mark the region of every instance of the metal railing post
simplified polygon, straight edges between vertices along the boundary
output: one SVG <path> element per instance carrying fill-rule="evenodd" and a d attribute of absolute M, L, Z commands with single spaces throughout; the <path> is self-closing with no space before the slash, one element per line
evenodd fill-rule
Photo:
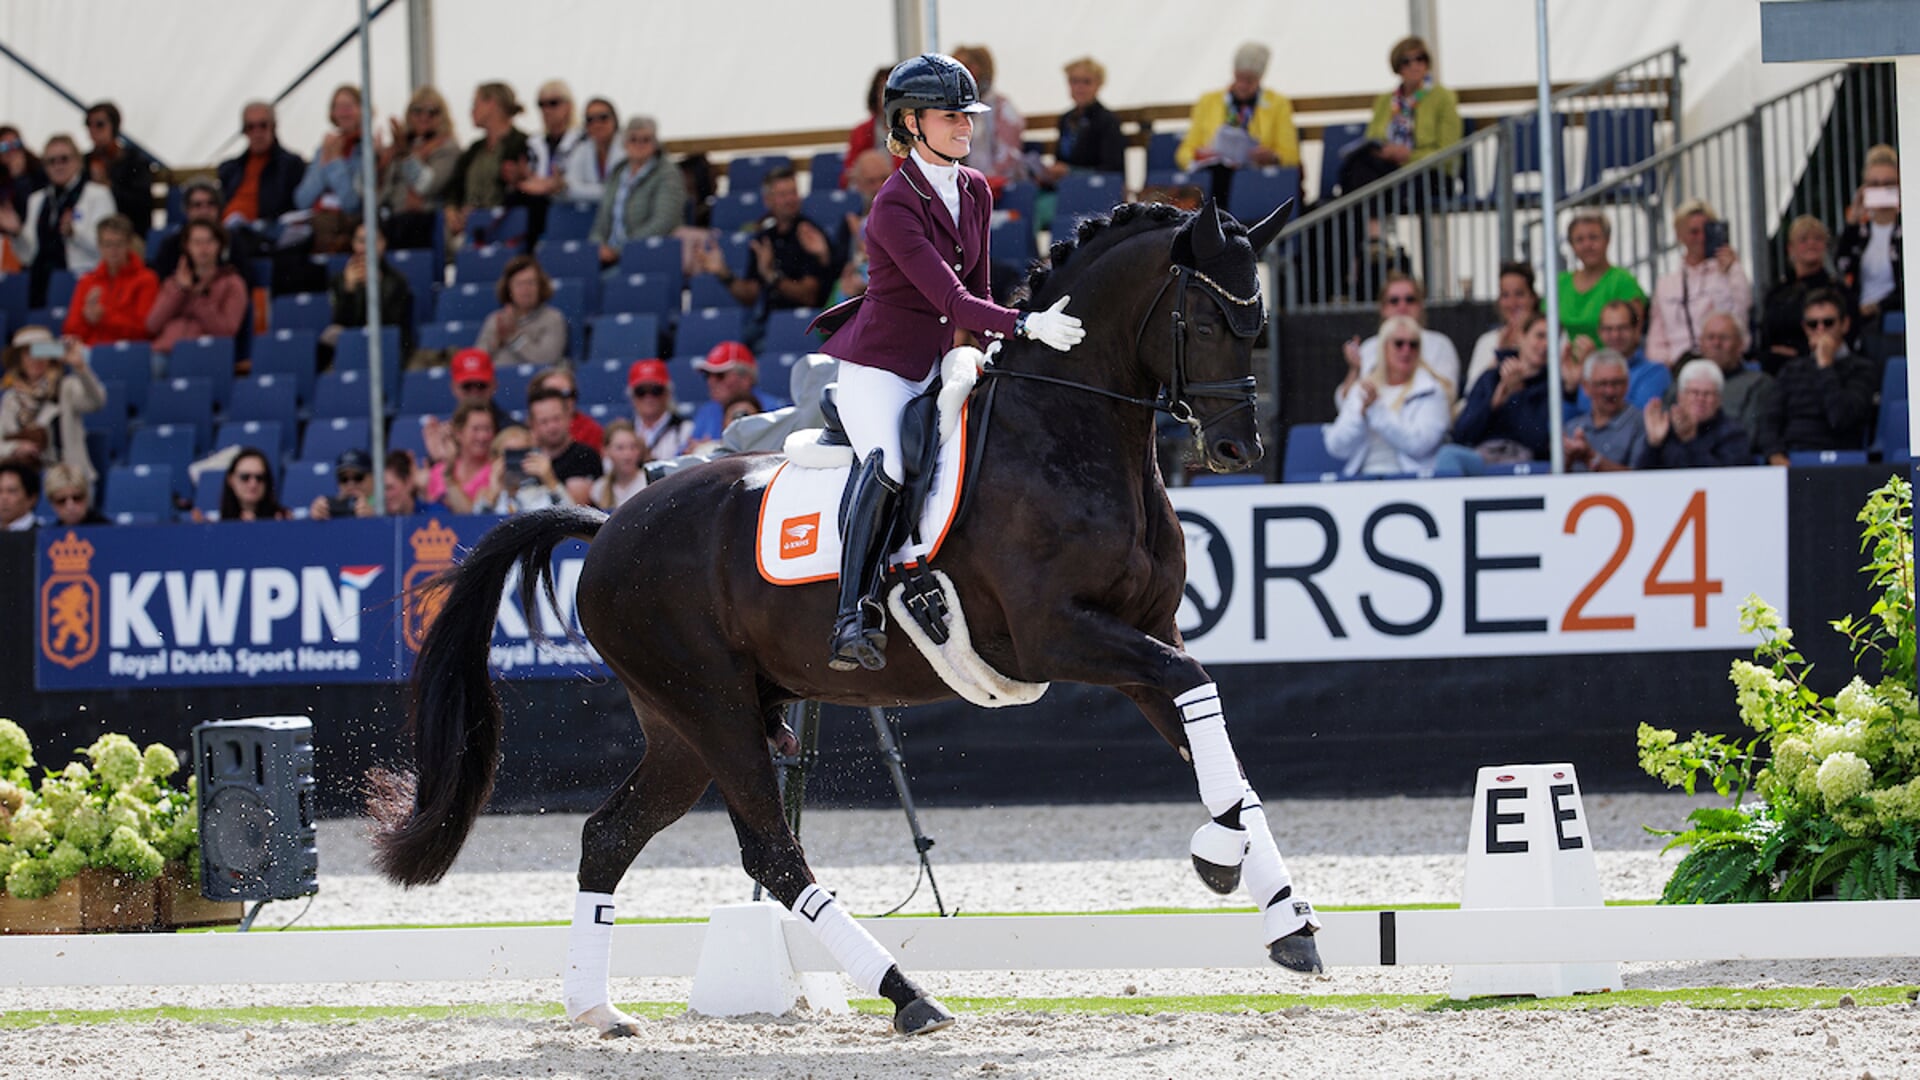
<path fill-rule="evenodd" d="M 1746 119 L 1747 154 L 1746 159 L 1748 194 L 1747 200 L 1750 236 L 1748 248 L 1751 261 L 1751 279 L 1756 290 L 1764 290 L 1773 280 L 1771 266 L 1773 253 L 1768 240 L 1768 221 L 1772 214 L 1772 200 L 1767 197 L 1766 174 L 1767 162 L 1763 116 L 1761 110 L 1755 110 Z"/>
<path fill-rule="evenodd" d="M 1500 257 L 1502 261 L 1514 261 L 1516 253 L 1515 202 L 1513 186 L 1513 176 L 1515 165 L 1515 121 L 1511 118 L 1504 118 L 1500 121 L 1497 142 L 1496 191 Z"/>

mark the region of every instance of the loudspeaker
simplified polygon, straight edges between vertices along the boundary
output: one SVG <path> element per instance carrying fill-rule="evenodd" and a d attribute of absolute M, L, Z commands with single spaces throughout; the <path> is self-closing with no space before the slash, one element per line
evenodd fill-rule
<path fill-rule="evenodd" d="M 203 897 L 217 901 L 261 901 L 287 899 L 317 893 L 317 850 L 313 812 L 314 789 L 312 723 L 305 717 L 272 717 L 203 723 L 192 730 L 200 802 L 199 817 Z"/>

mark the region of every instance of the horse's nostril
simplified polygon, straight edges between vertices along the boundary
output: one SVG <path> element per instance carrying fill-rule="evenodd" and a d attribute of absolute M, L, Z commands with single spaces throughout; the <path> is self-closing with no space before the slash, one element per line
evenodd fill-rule
<path fill-rule="evenodd" d="M 1244 452 L 1239 443 L 1233 440 L 1220 440 L 1214 444 L 1215 456 L 1223 460 L 1238 461 L 1244 456 Z"/>

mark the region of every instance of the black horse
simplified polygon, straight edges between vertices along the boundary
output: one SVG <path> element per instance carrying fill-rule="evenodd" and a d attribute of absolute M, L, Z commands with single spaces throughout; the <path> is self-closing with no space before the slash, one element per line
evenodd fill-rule
<path fill-rule="evenodd" d="M 1028 282 L 1036 309 L 1072 293 L 1088 337 L 1067 355 L 1009 340 L 969 409 L 972 497 L 932 564 L 954 582 L 976 651 L 1000 673 L 1022 682 L 1069 681 L 1118 688 L 1194 767 L 1211 819 L 1195 836 L 1191 852 L 1205 882 L 1225 893 L 1242 879 L 1264 911 L 1271 958 L 1296 970 L 1319 970 L 1313 909 L 1298 898 L 1229 743 L 1211 678 L 1181 647 L 1175 617 L 1185 578 L 1184 535 L 1165 492 L 1154 452 L 1156 406 L 1189 423 L 1211 468 L 1240 471 L 1261 460 L 1251 371 L 1253 339 L 1266 320 L 1256 275 L 1258 255 L 1290 216 L 1290 203 L 1249 230 L 1208 203 L 1198 213 L 1135 204 L 1083 225 Z M 902 974 L 889 955 L 818 886 L 784 820 L 767 743 L 783 733 L 783 707 L 803 698 L 861 706 L 909 706 L 955 696 L 902 634 L 893 635 L 884 671 L 835 672 L 827 665 L 835 586 L 774 587 L 757 572 L 754 541 L 761 494 L 782 457 L 750 453 L 679 472 L 645 489 L 609 518 L 587 508 L 559 508 L 510 517 L 486 535 L 456 570 L 414 668 L 412 706 L 417 774 L 375 775 L 376 857 L 385 875 L 408 886 L 435 882 L 446 873 L 489 795 L 499 754 L 501 715 L 486 666 L 491 628 L 507 577 L 518 564 L 527 601 L 541 578 L 551 591 L 550 554 L 567 537 L 591 541 L 576 594 L 582 629 L 626 688 L 646 739 L 644 758 L 618 791 L 586 821 L 566 991 L 568 1017 L 609 1035 L 632 1033 L 632 1021 L 609 1004 L 606 983 L 613 890 L 651 837 L 686 813 L 711 782 L 732 814 L 747 872 L 812 928 L 861 987 L 894 1002 L 896 1030 L 913 1034 L 946 1026 L 953 1017 Z"/>

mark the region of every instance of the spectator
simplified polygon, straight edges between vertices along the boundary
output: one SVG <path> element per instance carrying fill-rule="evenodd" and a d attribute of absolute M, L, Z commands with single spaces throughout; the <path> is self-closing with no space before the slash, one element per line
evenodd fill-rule
<path fill-rule="evenodd" d="M 1188 130 L 1176 152 L 1176 162 L 1183 170 L 1207 165 L 1215 168 L 1214 192 L 1216 199 L 1225 200 L 1224 182 L 1230 183 L 1232 170 L 1245 166 L 1300 165 L 1300 152 L 1291 103 L 1284 95 L 1260 86 L 1271 55 L 1266 46 L 1248 41 L 1236 51 L 1233 62 L 1233 78 L 1228 88 L 1202 94 L 1192 109 Z"/>
<path fill-rule="evenodd" d="M 599 454 L 573 439 L 570 430 L 573 410 L 569 401 L 554 387 L 531 388 L 528 397 L 528 417 L 535 450 L 528 455 L 525 464 L 525 474 L 555 494 L 555 504 L 560 503 L 559 493 L 564 491 L 565 500 L 580 505 L 591 504 L 591 485 L 603 472 Z"/>
<path fill-rule="evenodd" d="M 568 329 L 565 316 L 549 303 L 554 293 L 553 283 L 534 256 L 520 253 L 509 260 L 496 287 L 496 296 L 503 306 L 484 322 L 474 347 L 487 352 L 498 363 L 552 365 L 567 355 Z"/>
<path fill-rule="evenodd" d="M 449 385 L 453 396 L 455 413 L 469 405 L 485 408 L 494 422 L 488 436 L 489 441 L 513 423 L 510 413 L 495 401 L 496 377 L 494 366 L 486 351 L 468 347 L 455 353 L 449 364 Z M 431 460 L 438 462 L 451 460 L 459 452 L 455 432 L 459 426 L 456 422 L 450 429 L 445 422 L 430 419 L 424 426 L 423 433 Z"/>
<path fill-rule="evenodd" d="M 630 241 L 670 235 L 682 221 L 687 199 L 681 171 L 660 159 L 657 125 L 651 116 L 638 115 L 627 120 L 624 137 L 625 157 L 609 178 L 588 239 L 599 245 L 602 266 L 612 266 L 618 261 L 620 249 Z"/>
<path fill-rule="evenodd" d="M 218 520 L 225 522 L 284 520 L 291 517 L 291 513 L 278 502 L 274 480 L 274 471 L 266 454 L 258 449 L 246 446 L 229 464 L 222 491 Z M 195 521 L 204 520 L 196 509 Z"/>
<path fill-rule="evenodd" d="M 828 301 L 831 306 L 854 296 L 864 295 L 867 287 L 868 258 L 864 239 L 864 225 L 875 197 L 900 160 L 881 150 L 867 150 L 851 164 L 849 187 L 860 198 L 860 211 L 844 215 L 834 245 L 836 260 L 840 266 L 835 288 Z"/>
<path fill-rule="evenodd" d="M 1707 316 L 1701 331 L 1701 349 L 1705 358 L 1714 362 L 1721 372 L 1720 405 L 1723 413 L 1747 435 L 1755 453 L 1765 457 L 1773 446 L 1766 419 L 1773 409 L 1778 392 L 1777 379 L 1744 363 L 1746 339 L 1744 326 L 1726 312 L 1716 312 Z M 1677 401 L 1678 386 L 1663 391 L 1662 400 L 1670 407 Z"/>
<path fill-rule="evenodd" d="M 242 130 L 248 145 L 245 153 L 219 164 L 217 172 L 225 203 L 221 219 L 233 226 L 274 220 L 296 208 L 295 192 L 299 189 L 307 170 L 307 162 L 278 143 L 276 114 L 272 105 L 257 101 L 246 104 L 242 112 Z"/>
<path fill-rule="evenodd" d="M 423 501 L 439 505 L 456 514 L 473 513 L 492 503 L 498 479 L 497 462 L 493 452 L 496 428 L 492 401 L 460 404 L 453 414 L 449 438 L 451 452 L 428 468 L 420 484 Z"/>
<path fill-rule="evenodd" d="M 749 275 L 736 278 L 727 265 L 724 252 L 715 244 L 703 251 L 702 271 L 718 276 L 738 302 L 763 316 L 768 310 L 822 307 L 831 275 L 832 252 L 826 236 L 816 223 L 804 218 L 794 168 L 780 165 L 769 172 L 761 186 L 770 221 L 751 239 L 752 267 Z"/>
<path fill-rule="evenodd" d="M 1540 299 L 1536 291 L 1534 271 L 1530 264 L 1523 262 L 1511 262 L 1500 265 L 1496 309 L 1502 322 L 1476 339 L 1463 385 L 1470 388 L 1480 375 L 1496 366 L 1499 352 L 1517 352 L 1524 334 L 1524 328 L 1531 314 L 1540 308 Z"/>
<path fill-rule="evenodd" d="M 1451 429 L 1455 446 L 1443 447 L 1434 467 L 1437 474 L 1479 474 L 1486 465 L 1549 458 L 1549 389 L 1546 368 L 1549 344 L 1545 316 L 1537 312 L 1528 319 L 1520 351 L 1480 377 L 1468 393 L 1466 403 Z"/>
<path fill-rule="evenodd" d="M 429 84 L 414 89 L 404 123 L 398 117 L 390 121 L 391 144 L 378 150 L 382 182 L 381 205 L 387 216 L 383 229 L 392 245 L 402 248 L 424 248 L 432 246 L 434 219 L 443 207 L 439 193 L 453 173 L 461 152 L 454 139 L 450 110 L 442 94 Z"/>
<path fill-rule="evenodd" d="M 696 445 L 719 440 L 724 430 L 726 407 L 738 400 L 751 397 L 759 403 L 763 411 L 784 403 L 757 388 L 757 364 L 751 351 L 741 342 L 729 341 L 716 344 L 704 358 L 695 363 L 695 367 L 705 374 L 710 400 L 701 404 L 694 414 L 687 442 Z"/>
<path fill-rule="evenodd" d="M 174 274 L 164 283 L 147 319 L 147 329 L 155 334 L 154 351 L 165 355 L 181 340 L 206 336 L 232 338 L 239 333 L 250 311 L 248 289 L 239 272 L 221 258 L 227 244 L 226 230 L 216 221 L 191 221 L 183 231 L 184 254 Z"/>
<path fill-rule="evenodd" d="M 1432 78 L 1432 49 L 1420 37 L 1410 36 L 1397 41 L 1390 51 L 1390 69 L 1400 81 L 1398 87 L 1375 98 L 1364 140 L 1358 147 L 1337 148 L 1343 155 L 1339 174 L 1341 190 L 1350 193 L 1408 164 L 1419 161 L 1460 141 L 1463 131 L 1456 94 Z M 1446 169 L 1450 176 L 1458 172 L 1456 162 Z"/>
<path fill-rule="evenodd" d="M 341 272 L 330 284 L 332 320 L 320 333 L 319 342 L 328 363 L 341 334 L 346 330 L 364 328 L 368 323 L 368 236 L 364 224 L 355 226 L 352 239 L 352 253 Z M 410 354 L 413 346 L 413 297 L 406 276 L 384 258 L 384 239 L 375 235 L 382 326 L 398 326 L 403 356 Z"/>
<path fill-rule="evenodd" d="M 1774 465 L 1788 464 L 1788 454 L 1798 451 L 1858 450 L 1864 447 L 1873 415 L 1878 382 L 1874 363 L 1848 348 L 1849 323 L 1846 298 L 1835 290 L 1821 290 L 1809 295 L 1803 308 L 1803 326 L 1809 340 L 1809 352 L 1783 366 L 1760 427 L 1764 435 L 1760 449 Z"/>
<path fill-rule="evenodd" d="M 1561 272 L 1558 285 L 1559 318 L 1568 340 L 1584 338 L 1592 348 L 1600 344 L 1598 333 L 1602 310 L 1617 300 L 1633 305 L 1636 325 L 1646 309 L 1647 297 L 1636 277 L 1609 262 L 1611 223 L 1604 214 L 1592 209 L 1575 213 L 1567 229 L 1568 244 L 1572 248 L 1576 268 Z M 1609 345 L 1629 357 L 1633 353 Z"/>
<path fill-rule="evenodd" d="M 113 102 L 100 102 L 88 107 L 85 121 L 93 146 L 86 156 L 89 180 L 109 188 L 117 212 L 131 219 L 142 238 L 153 225 L 153 186 L 158 168 L 153 159 L 121 137 L 121 113 Z"/>
<path fill-rule="evenodd" d="M 332 127 L 322 140 L 293 198 L 296 208 L 310 210 L 313 235 L 312 252 L 329 254 L 349 250 L 353 220 L 361 215 L 363 167 L 362 124 L 363 104 L 358 86 L 344 85 L 336 88 L 330 100 L 329 119 Z"/>
<path fill-rule="evenodd" d="M 529 155 L 528 137 L 513 126 L 513 118 L 524 110 L 510 86 L 501 82 L 488 82 L 477 86 L 469 115 L 473 125 L 481 130 L 481 135 L 460 155 L 439 194 L 443 204 L 448 237 L 461 235 L 471 209 L 500 207 L 505 204 L 511 163 L 524 161 Z"/>
<path fill-rule="evenodd" d="M 726 406 L 723 418 L 723 427 L 732 425 L 736 421 L 749 416 L 757 415 L 764 411 L 757 400 L 750 397 L 735 400 Z"/>
<path fill-rule="evenodd" d="M 0 272 L 13 273 L 20 268 L 21 262 L 13 246 L 13 238 L 20 232 L 29 197 L 48 183 L 46 172 L 39 158 L 28 149 L 18 129 L 10 125 L 0 125 Z"/>
<path fill-rule="evenodd" d="M 1326 429 L 1325 442 L 1329 453 L 1345 460 L 1342 476 L 1385 475 L 1431 471 L 1451 420 L 1450 390 L 1421 358 L 1422 330 L 1419 323 L 1406 315 L 1393 315 L 1384 320 L 1376 339 L 1383 343 L 1379 361 L 1347 389 L 1337 420 Z"/>
<path fill-rule="evenodd" d="M 1657 399 L 1648 403 L 1644 410 L 1645 446 L 1635 468 L 1692 468 L 1745 465 L 1753 462 L 1748 434 L 1721 409 L 1722 372 L 1718 365 L 1707 359 L 1695 359 L 1681 367 L 1677 381 L 1680 388 L 1675 406 L 1669 410 Z"/>
<path fill-rule="evenodd" d="M 109 524 L 109 520 L 93 505 L 91 483 L 83 470 L 71 463 L 62 463 L 51 466 L 45 472 L 42 485 L 47 501 L 54 510 L 56 524 L 62 527 L 74 527 Z"/>
<path fill-rule="evenodd" d="M 1696 199 L 1683 202 L 1673 215 L 1673 226 L 1683 249 L 1683 264 L 1659 279 L 1653 292 L 1646 350 L 1649 358 L 1672 369 L 1680 360 L 1699 355 L 1698 335 L 1706 315 L 1715 310 L 1727 311 L 1743 324 L 1748 320 L 1752 302 L 1751 284 L 1731 245 L 1724 242 L 1724 225 L 1707 203 Z M 1708 224 L 1716 226 L 1715 248 L 1708 250 Z"/>
<path fill-rule="evenodd" d="M 998 199 L 1006 184 L 1030 179 L 1024 148 L 1025 119 L 1006 96 L 994 90 L 995 64 L 990 50 L 985 45 L 961 45 L 952 51 L 952 57 L 968 69 L 977 86 L 977 100 L 989 108 L 972 116 L 973 128 L 971 151 L 962 161 L 983 173 L 994 197 Z"/>
<path fill-rule="evenodd" d="M 220 221 L 221 197 L 218 183 L 207 176 L 196 176 L 182 185 L 182 202 L 186 220 L 216 222 Z M 170 228 L 153 251 L 147 253 L 146 263 L 159 280 L 163 281 L 174 274 L 180 263 L 184 229 Z M 223 258 L 231 262 L 231 243 L 223 253 Z"/>
<path fill-rule="evenodd" d="M 570 88 L 564 81 L 556 79 L 545 83 L 537 90 L 536 101 L 542 121 L 542 134 L 530 139 L 530 175 L 520 183 L 519 190 L 526 195 L 551 198 L 566 192 L 568 163 L 585 136 L 584 130 L 575 126 L 575 104 Z"/>
<path fill-rule="evenodd" d="M 1639 409 L 1649 400 L 1668 395 L 1672 380 L 1669 369 L 1648 359 L 1642 349 L 1637 307 L 1629 301 L 1617 300 L 1608 303 L 1601 313 L 1599 327 L 1600 347 L 1620 354 L 1627 361 L 1629 379 L 1627 399 L 1632 408 Z M 1576 361 L 1582 362 L 1596 351 L 1584 337 L 1566 343 Z M 1575 405 L 1579 411 L 1587 411 L 1591 405 L 1582 386 Z"/>
<path fill-rule="evenodd" d="M 1837 287 L 1840 283 L 1827 268 L 1829 233 L 1823 222 L 1810 215 L 1801 215 L 1790 224 L 1786 251 L 1789 265 L 1782 277 L 1768 291 L 1763 301 L 1758 358 L 1767 374 L 1776 374 L 1785 363 L 1808 350 L 1808 340 L 1801 323 L 1804 300 L 1812 291 Z"/>
<path fill-rule="evenodd" d="M 592 484 L 592 504 L 611 512 L 647 485 L 642 467 L 648 459 L 645 448 L 631 423 L 625 420 L 617 420 L 608 425 L 605 436 L 606 473 Z"/>
<path fill-rule="evenodd" d="M 634 411 L 632 426 L 643 447 L 645 460 L 668 460 L 684 453 L 689 440 L 690 422 L 676 414 L 670 376 L 666 363 L 658 359 L 635 361 L 629 370 L 628 383 Z"/>
<path fill-rule="evenodd" d="M 1610 347 L 1592 352 L 1584 360 L 1581 381 L 1582 393 L 1588 396 L 1590 407 L 1567 422 L 1563 436 L 1564 458 L 1569 471 L 1620 471 L 1630 469 L 1639 459 L 1645 443 L 1642 409 L 1629 400 L 1630 370 L 1627 358 Z"/>
<path fill-rule="evenodd" d="M 8 458 L 0 461 L 0 531 L 21 532 L 33 530 L 37 523 L 34 513 L 40 492 L 40 475 L 26 459 Z"/>
<path fill-rule="evenodd" d="M 515 425 L 503 429 L 493 442 L 490 481 L 475 509 L 475 513 L 509 514 L 571 504 L 567 488 L 553 478 L 552 463 L 537 452 L 533 436 L 526 427 Z"/>
<path fill-rule="evenodd" d="M 1409 275 L 1396 271 L 1389 274 L 1380 299 L 1379 313 L 1383 322 L 1394 315 L 1407 315 L 1424 327 L 1424 291 L 1418 281 Z M 1423 329 L 1421 355 L 1424 363 L 1445 383 L 1449 400 L 1460 391 L 1457 384 L 1460 368 L 1457 352 L 1451 340 L 1438 332 Z M 1343 400 L 1352 383 L 1358 379 L 1362 371 L 1373 369 L 1379 362 L 1379 336 L 1375 335 L 1361 342 L 1357 337 L 1348 341 L 1343 350 L 1349 372 L 1336 392 L 1336 403 Z"/>
<path fill-rule="evenodd" d="M 597 207 L 607 191 L 609 177 L 625 159 L 625 148 L 621 139 L 617 111 L 611 102 L 602 97 L 590 98 L 584 109 L 585 135 L 568 155 L 564 177 L 564 196 L 568 201 Z"/>
<path fill-rule="evenodd" d="M 372 460 L 368 452 L 357 448 L 350 448 L 342 452 L 336 460 L 335 471 L 337 490 L 333 496 L 317 495 L 308 508 L 308 517 L 314 520 L 328 520 L 333 518 L 370 517 L 376 515 L 372 500 Z"/>
<path fill-rule="evenodd" d="M 1061 115 L 1055 161 L 1041 171 L 1039 178 L 1043 186 L 1051 188 L 1074 169 L 1108 172 L 1124 172 L 1125 137 L 1117 117 L 1096 99 L 1105 81 L 1105 68 L 1089 56 L 1069 62 L 1064 69 L 1073 108 Z"/>
<path fill-rule="evenodd" d="M 29 196 L 25 215 L 12 228 L 13 245 L 18 259 L 29 272 L 29 307 L 48 307 L 48 288 L 53 271 L 64 268 L 80 276 L 94 269 L 100 258 L 97 240 L 98 225 L 116 212 L 109 188 L 88 180 L 82 171 L 78 147 L 70 136 L 62 134 L 49 138 L 42 159 L 49 183 Z"/>
<path fill-rule="evenodd" d="M 1878 329 L 1882 312 L 1903 308 L 1904 288 L 1899 193 L 1899 168 L 1897 152 L 1891 145 L 1876 145 L 1867 154 L 1862 183 L 1846 213 L 1847 224 L 1839 240 L 1835 263 L 1853 311 L 1861 322 L 1861 330 Z"/>
<path fill-rule="evenodd" d="M 413 456 L 408 450 L 389 450 L 384 459 L 384 483 L 383 498 L 386 516 L 405 517 L 423 514 L 438 515 L 446 512 L 444 505 L 436 503 L 423 504 L 416 495 L 416 476 L 420 474 Z"/>
<path fill-rule="evenodd" d="M 47 328 L 27 325 L 14 334 L 0 381 L 0 457 L 30 456 L 42 467 L 58 463 L 72 463 L 90 478 L 98 475 L 87 448 L 82 417 L 99 409 L 105 402 L 106 390 L 89 365 L 87 349 L 74 339 L 56 341 Z"/>
<path fill-rule="evenodd" d="M 885 85 L 891 72 L 890 66 L 877 68 L 870 80 L 865 99 L 868 114 L 865 120 L 853 127 L 849 133 L 848 143 L 843 155 L 843 168 L 837 184 L 843 190 L 851 185 L 853 165 L 862 154 L 875 149 L 886 150 L 886 123 L 881 113 Z M 898 168 L 905 159 L 889 156 L 889 168 Z"/>
<path fill-rule="evenodd" d="M 133 225 L 124 215 L 112 214 L 97 225 L 96 242 L 101 261 L 76 282 L 63 328 L 64 334 L 88 345 L 151 338 L 149 319 L 160 286 L 154 273 L 147 268 L 136 249 Z"/>
<path fill-rule="evenodd" d="M 577 383 L 571 370 L 564 366 L 556 366 L 547 369 L 536 376 L 529 385 L 529 392 L 544 387 L 551 387 L 565 399 L 570 416 L 569 432 L 573 440 L 584 445 L 597 454 L 603 452 L 604 432 L 600 424 L 578 408 Z"/>

